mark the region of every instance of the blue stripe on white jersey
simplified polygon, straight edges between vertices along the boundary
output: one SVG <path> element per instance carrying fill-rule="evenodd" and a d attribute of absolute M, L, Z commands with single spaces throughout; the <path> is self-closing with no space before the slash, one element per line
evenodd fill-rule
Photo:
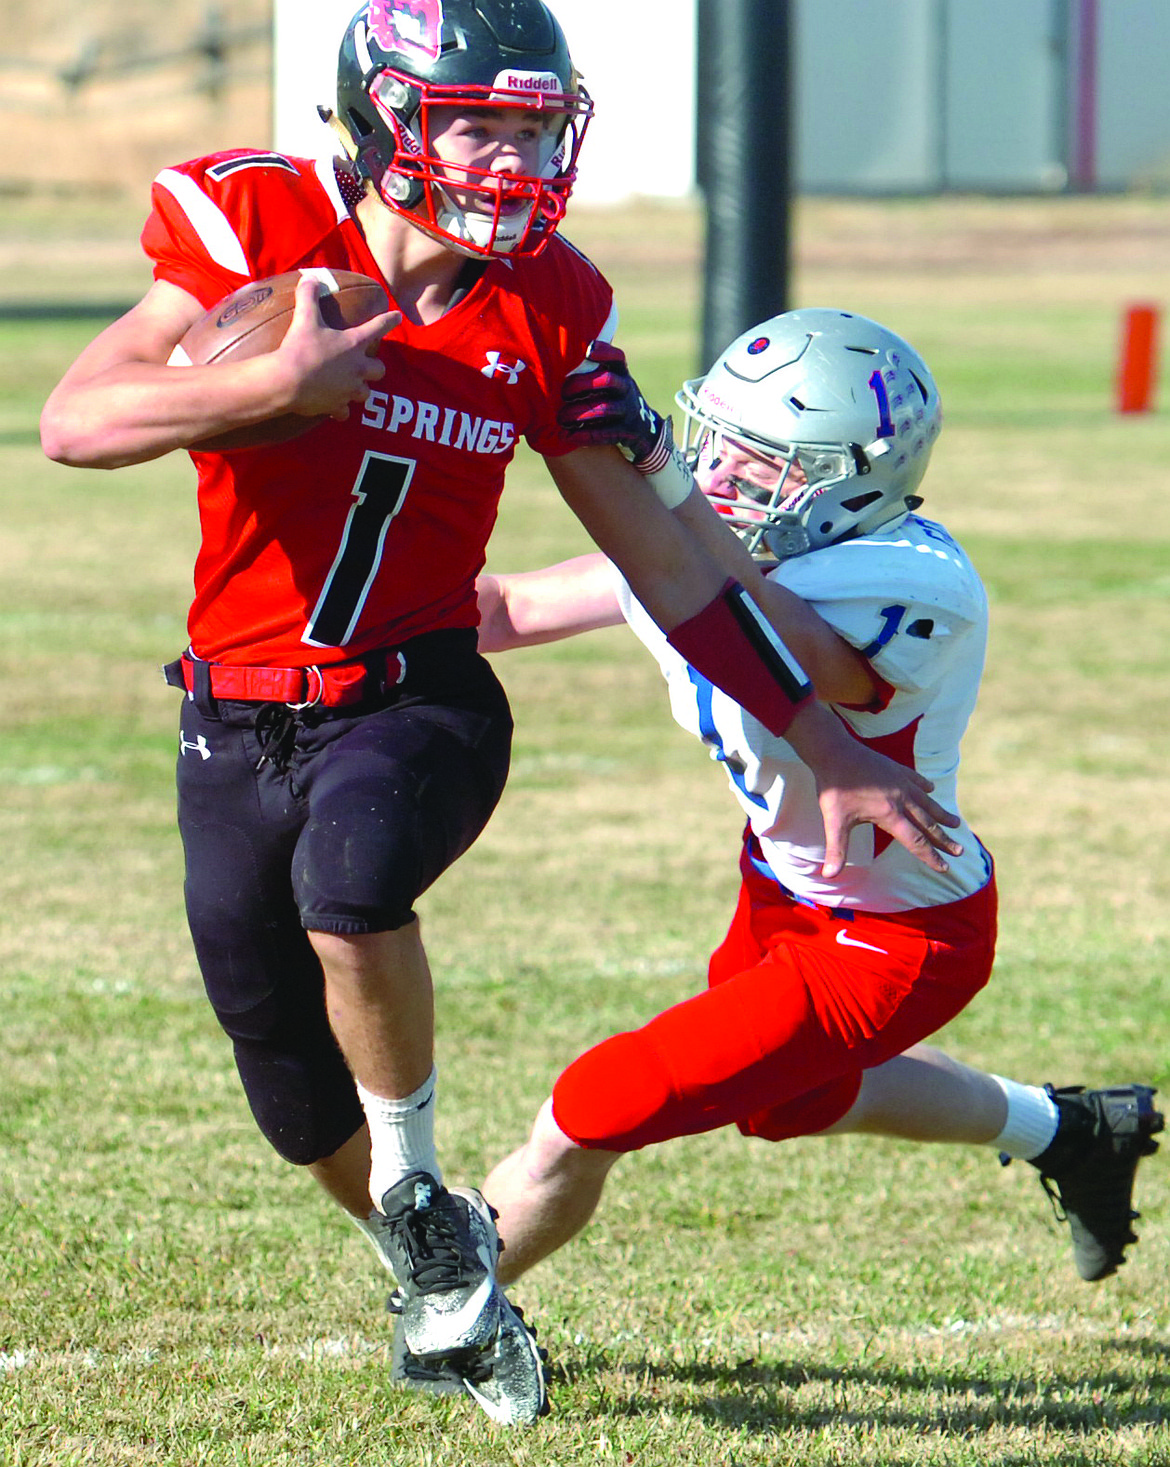
<path fill-rule="evenodd" d="M 768 804 L 762 797 L 747 787 L 742 766 L 729 758 L 725 750 L 713 713 L 713 684 L 688 663 L 687 673 L 696 693 L 696 702 L 700 736 L 704 744 L 711 749 L 716 760 L 724 764 L 730 781 L 735 785 L 745 799 L 765 810 Z"/>

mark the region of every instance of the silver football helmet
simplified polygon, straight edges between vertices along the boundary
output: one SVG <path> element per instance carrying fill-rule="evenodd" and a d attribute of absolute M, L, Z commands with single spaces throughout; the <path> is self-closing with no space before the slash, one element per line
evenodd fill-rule
<path fill-rule="evenodd" d="M 895 333 L 865 317 L 833 309 L 807 308 L 781 314 L 744 333 L 722 354 L 706 376 L 686 382 L 675 398 L 685 414 L 683 448 L 709 498 L 758 558 L 782 560 L 847 539 L 893 527 L 922 502 L 917 492 L 942 424 L 940 398 L 931 373 L 917 352 Z"/>

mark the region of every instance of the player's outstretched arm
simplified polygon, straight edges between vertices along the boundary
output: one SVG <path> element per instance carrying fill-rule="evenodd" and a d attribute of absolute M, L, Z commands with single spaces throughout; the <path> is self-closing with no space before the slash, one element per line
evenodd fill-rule
<path fill-rule="evenodd" d="M 476 580 L 479 615 L 479 649 L 483 652 L 495 652 L 545 643 L 623 622 L 611 568 L 604 556 L 595 552 L 529 572 L 492 574 L 484 572 Z"/>
<path fill-rule="evenodd" d="M 586 364 L 566 379 L 558 421 L 568 436 L 582 446 L 616 446 L 724 573 L 744 587 L 806 672 L 821 699 L 850 706 L 865 707 L 882 688 L 869 663 L 810 606 L 786 588 L 764 577 L 743 543 L 707 501 L 673 440 L 671 424 L 647 403 L 631 375 L 623 353 L 610 342 L 593 342 Z"/>
<path fill-rule="evenodd" d="M 867 659 L 839 635 L 814 607 L 783 585 L 765 576 L 737 535 L 724 522 L 696 484 L 673 511 L 719 563 L 743 585 L 806 670 L 819 697 L 825 701 L 864 709 L 884 688 Z"/>
<path fill-rule="evenodd" d="M 562 456 L 547 458 L 547 466 L 563 498 L 601 551 L 617 565 L 640 601 L 663 630 L 668 630 L 691 617 L 719 593 L 726 574 L 660 500 L 615 447 L 582 447 Z"/>

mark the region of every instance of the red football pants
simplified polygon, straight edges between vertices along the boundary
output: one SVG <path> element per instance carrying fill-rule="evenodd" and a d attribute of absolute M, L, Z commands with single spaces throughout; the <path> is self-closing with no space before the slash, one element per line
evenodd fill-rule
<path fill-rule="evenodd" d="M 844 1116 L 857 1098 L 863 1070 L 880 1065 L 936 1032 L 962 1010 L 990 977 L 996 937 L 996 891 L 993 877 L 981 891 L 951 904 L 896 914 L 848 913 L 798 903 L 746 862 L 738 906 L 726 938 L 709 961 L 709 989 L 668 1009 L 637 1031 L 615 1035 L 589 1050 L 566 1069 L 553 1089 L 553 1113 L 561 1129 L 580 1146 L 622 1151 L 735 1123 L 743 1133 L 776 1141 L 823 1130 Z"/>

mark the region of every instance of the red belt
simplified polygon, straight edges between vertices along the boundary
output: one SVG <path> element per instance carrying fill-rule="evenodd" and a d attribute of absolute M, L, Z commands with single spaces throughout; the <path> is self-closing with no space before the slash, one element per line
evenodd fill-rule
<path fill-rule="evenodd" d="M 337 707 L 359 702 L 372 693 L 383 691 L 402 682 L 406 674 L 406 658 L 403 652 L 392 650 L 365 661 L 333 665 L 283 668 L 202 663 L 208 674 L 211 696 L 229 701 L 278 702 L 297 707 Z M 188 654 L 163 669 L 168 684 L 193 692 L 196 682 L 196 663 Z"/>

